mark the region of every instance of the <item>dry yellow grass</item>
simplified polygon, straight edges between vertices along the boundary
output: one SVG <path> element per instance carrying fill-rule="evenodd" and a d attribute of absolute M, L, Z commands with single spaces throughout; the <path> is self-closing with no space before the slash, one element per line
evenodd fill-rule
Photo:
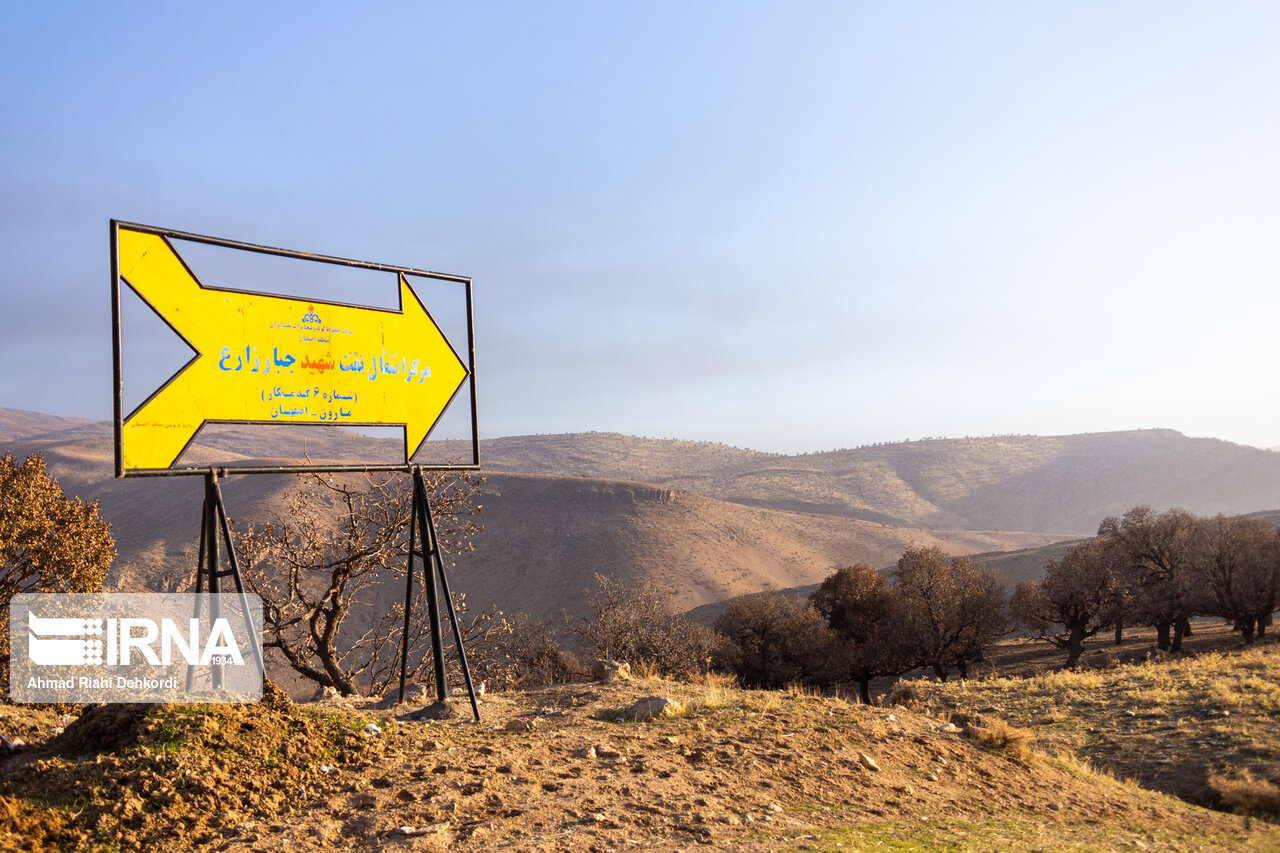
<path fill-rule="evenodd" d="M 1202 804 L 1215 804 L 1220 796 L 1209 780 L 1268 779 L 1280 770 L 1280 647 L 1269 643 L 1246 649 L 1210 652 L 1162 661 L 1123 664 L 1112 668 L 1081 671 L 1044 671 L 1027 678 L 1002 677 L 958 683 L 942 683 L 917 678 L 899 685 L 896 693 L 913 697 L 918 705 L 940 714 L 984 721 L 997 716 L 1016 728 L 1033 729 L 1042 752 L 1072 754 L 1118 776 Z"/>

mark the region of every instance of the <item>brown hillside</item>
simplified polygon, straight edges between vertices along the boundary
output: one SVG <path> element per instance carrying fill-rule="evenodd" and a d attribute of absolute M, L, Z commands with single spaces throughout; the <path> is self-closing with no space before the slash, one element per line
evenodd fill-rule
<path fill-rule="evenodd" d="M 1057 537 L 1041 534 L 924 531 L 840 518 L 741 506 L 662 487 L 617 481 L 515 474 L 489 474 L 482 501 L 485 532 L 477 539 L 475 552 L 459 556 L 454 585 L 475 606 L 550 617 L 584 608 L 583 590 L 592 586 L 594 572 L 654 582 L 670 592 L 672 609 L 679 610 L 747 592 L 818 582 L 835 567 L 853 560 L 891 560 L 909 544 L 939 544 L 955 553 L 1018 547 L 1052 541 Z M 107 582 L 115 589 L 188 589 L 193 581 L 203 484 L 200 476 L 116 480 L 112 475 L 111 441 L 106 436 L 89 440 L 36 440 L 11 443 L 7 448 L 19 456 L 43 452 L 53 474 L 67 493 L 100 501 L 117 539 L 120 554 Z M 285 474 L 229 477 L 222 486 L 229 514 L 235 522 L 261 524 L 284 506 L 284 495 L 300 486 L 296 478 Z"/>
<path fill-rule="evenodd" d="M 1056 537 L 1038 534 L 967 531 L 927 531 L 836 517 L 748 507 L 662 487 L 616 481 L 530 475 L 490 474 L 487 481 L 483 517 L 487 532 L 478 539 L 476 551 L 459 559 L 459 571 L 474 603 L 488 605 L 484 592 L 492 590 L 497 602 L 515 600 L 534 613 L 553 613 L 566 606 L 573 612 L 583 607 L 581 592 L 590 586 L 593 572 L 654 582 L 670 594 L 673 608 L 682 610 L 741 594 L 819 582 L 837 567 L 854 561 L 888 562 L 911 544 L 938 545 L 954 554 L 1017 547 L 1035 539 L 1041 544 Z"/>
<path fill-rule="evenodd" d="M 1142 503 L 1161 509 L 1177 505 L 1198 514 L 1239 513 L 1280 506 L 1280 454 L 1214 439 L 1190 438 L 1170 429 L 1133 431 L 1050 437 L 1023 436 L 928 440 L 796 456 L 774 456 L 720 446 L 599 434 L 501 439 L 484 444 L 484 460 L 493 468 L 540 473 L 561 464 L 557 473 L 632 479 L 641 478 L 732 502 L 934 528 L 1035 530 L 1091 535 L 1101 519 Z"/>
<path fill-rule="evenodd" d="M 486 470 L 654 483 L 744 505 L 853 518 L 917 528 L 985 530 L 1030 530 L 1082 536 L 1092 534 L 1102 518 L 1144 503 L 1161 510 L 1176 505 L 1198 514 L 1241 513 L 1280 507 L 1280 454 L 1214 439 L 1190 438 L 1172 430 L 1133 431 L 1050 437 L 1022 436 L 926 440 L 794 456 L 766 454 L 712 443 L 649 439 L 606 433 L 510 437 L 481 441 L 481 459 Z M 315 427 L 254 427 L 218 426 L 203 430 L 198 447 L 182 461 L 198 465 L 203 458 L 222 460 L 250 450 L 253 457 L 344 459 L 357 446 L 362 457 L 394 463 L 400 450 L 397 440 L 363 438 L 347 431 Z M 108 436 L 109 425 L 49 418 L 47 436 L 39 436 L 39 415 L 0 409 L 0 440 Z M 435 442 L 432 459 L 463 459 L 469 451 L 465 442 Z"/>
<path fill-rule="evenodd" d="M 993 552 L 1054 543 L 1067 531 L 1090 535 L 1102 517 L 1140 503 L 1182 506 L 1199 513 L 1280 506 L 1280 455 L 1209 439 L 1190 439 L 1170 430 L 1047 438 L 1021 437 L 924 441 L 786 458 L 714 444 L 646 439 L 609 434 L 516 437 L 483 441 L 482 456 L 489 481 L 478 551 L 460 559 L 458 588 L 475 604 L 549 615 L 583 606 L 581 594 L 596 571 L 656 582 L 671 592 L 673 609 L 683 610 L 748 592 L 815 584 L 834 568 L 857 560 L 887 566 L 910 544 L 939 544 L 953 553 Z M 110 580 L 118 589 L 188 588 L 202 495 L 200 477 L 114 480 L 110 425 L 0 409 L 0 442 L 17 455 L 40 450 L 68 493 L 99 500 L 119 539 L 120 555 Z M 247 461 L 233 450 L 251 451 L 257 462 L 279 458 L 342 459 L 353 447 L 393 449 L 396 443 L 320 427 L 283 429 L 224 426 L 208 429 L 183 461 L 190 464 Z M 233 477 L 223 485 L 230 513 L 238 522 L 265 522 L 297 480 L 284 476 Z M 1012 582 L 1038 575 L 1047 553 L 981 555 Z M 1045 530 L 1054 535 L 984 531 Z"/>

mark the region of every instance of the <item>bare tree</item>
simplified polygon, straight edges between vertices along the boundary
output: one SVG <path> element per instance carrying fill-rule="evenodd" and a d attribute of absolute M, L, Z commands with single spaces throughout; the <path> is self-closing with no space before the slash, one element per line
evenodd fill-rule
<path fill-rule="evenodd" d="M 902 607 L 902 630 L 915 646 L 919 665 L 932 668 L 939 678 L 945 680 L 950 669 L 955 668 L 966 678 L 969 664 L 982 660 L 986 649 L 1008 629 L 1004 580 L 980 563 L 964 556 L 949 558 L 937 545 L 928 548 L 916 547 L 907 549 L 898 562 L 897 587 Z"/>
<path fill-rule="evenodd" d="M 401 480 L 364 478 L 356 483 L 325 474 L 306 475 L 307 486 L 290 495 L 287 511 L 268 524 L 250 528 L 236 537 L 246 561 L 245 582 L 263 599 L 264 647 L 278 649 L 295 672 L 345 695 L 383 692 L 398 675 L 412 492 Z M 473 517 L 480 509 L 478 498 L 483 479 L 465 473 L 430 472 L 426 477 L 439 542 L 445 561 L 473 548 L 472 538 L 482 530 Z M 425 586 L 415 581 L 408 669 L 415 676 L 429 665 Z M 462 621 L 464 643 L 482 643 L 489 633 L 503 630 L 501 614 L 483 613 Z M 459 597 L 460 617 L 465 613 L 465 600 Z"/>
<path fill-rule="evenodd" d="M 1075 667 L 1083 651 L 1083 642 L 1113 623 L 1124 595 L 1121 584 L 1122 558 L 1116 546 L 1104 538 L 1096 537 L 1071 548 L 1061 562 L 1051 559 L 1047 562 L 1043 579 L 1019 582 L 1011 601 L 1011 610 L 1016 623 L 1037 632 L 1039 637 L 1068 652 L 1067 668 Z"/>
<path fill-rule="evenodd" d="M 822 615 L 842 646 L 841 658 L 851 678 L 858 682 L 861 701 L 870 704 L 870 682 L 877 677 L 898 675 L 911 669 L 915 662 L 911 645 L 901 631 L 902 607 L 897 594 L 882 574 L 867 564 L 861 563 L 842 568 L 826 579 L 809 599 L 818 613 Z"/>
<path fill-rule="evenodd" d="M 1196 574 L 1191 568 L 1197 525 L 1196 517 L 1182 509 L 1173 509 L 1157 514 L 1148 506 L 1138 506 L 1126 512 L 1123 518 L 1108 517 L 1100 524 L 1099 535 L 1120 547 L 1125 559 L 1124 580 L 1133 597 L 1133 610 L 1138 619 L 1157 628 L 1157 644 L 1161 650 L 1179 652 L 1192 615 L 1204 606 Z"/>
<path fill-rule="evenodd" d="M 1245 644 L 1251 644 L 1259 631 L 1265 632 L 1265 625 L 1280 599 L 1280 541 L 1275 530 L 1260 520 L 1237 516 L 1229 517 L 1220 514 L 1213 518 L 1199 520 L 1194 549 L 1194 572 L 1212 592 L 1214 602 L 1213 611 L 1239 625 Z"/>

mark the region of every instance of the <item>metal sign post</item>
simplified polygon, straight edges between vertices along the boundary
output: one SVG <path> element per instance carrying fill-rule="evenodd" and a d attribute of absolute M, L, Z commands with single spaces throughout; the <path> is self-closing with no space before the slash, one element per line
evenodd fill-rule
<path fill-rule="evenodd" d="M 231 577 L 238 593 L 244 592 L 218 480 L 230 469 L 236 474 L 401 471 L 413 475 L 413 499 L 400 691 L 403 699 L 415 557 L 422 559 L 429 606 L 437 692 L 443 701 L 447 692 L 438 588 L 443 588 L 457 650 L 477 722 L 478 706 L 421 471 L 423 466 L 413 461 L 464 384 L 470 388 L 471 459 L 467 462 L 429 465 L 437 470 L 476 470 L 480 463 L 474 368 L 475 355 L 471 281 L 465 277 L 274 248 L 114 220 L 110 221 L 115 399 L 116 477 L 203 475 L 206 481 L 196 582 L 197 592 L 219 592 L 223 577 Z M 395 465 L 364 458 L 314 466 L 309 460 L 294 464 L 246 465 L 236 459 L 185 466 L 180 458 L 207 424 L 359 426 L 400 426 L 404 432 L 404 462 Z M 400 305 L 395 310 L 204 285 L 174 245 L 195 243 L 231 250 L 394 275 Z M 131 289 L 189 346 L 195 355 L 129 414 L 124 414 L 121 286 Z M 466 359 L 459 355 L 425 307 L 411 282 L 430 281 L 461 286 L 465 295 Z M 218 538 L 222 538 L 230 567 L 221 568 Z"/>
<path fill-rule="evenodd" d="M 475 720 L 480 722 L 478 703 L 461 633 L 461 628 L 450 591 L 421 468 L 416 466 L 413 470 L 413 488 L 412 517 L 410 523 L 410 545 L 406 583 L 405 614 L 400 663 L 399 701 L 403 702 L 409 648 L 410 606 L 412 595 L 415 558 L 422 558 L 423 580 L 427 595 L 437 700 L 443 703 L 448 697 L 448 688 L 444 661 L 442 629 L 440 619 L 438 583 L 444 594 L 460 665 L 467 689 Z M 414 548 L 415 539 L 423 544 L 420 552 Z"/>

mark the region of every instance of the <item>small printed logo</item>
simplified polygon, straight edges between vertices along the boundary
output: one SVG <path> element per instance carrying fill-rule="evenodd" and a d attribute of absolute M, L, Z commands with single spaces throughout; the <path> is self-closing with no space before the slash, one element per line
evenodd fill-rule
<path fill-rule="evenodd" d="M 89 618 L 40 618 L 28 612 L 28 624 L 29 636 L 28 657 L 33 664 L 44 666 L 58 666 L 88 664 L 101 664 L 103 660 L 103 644 L 101 638 L 104 620 Z"/>
<path fill-rule="evenodd" d="M 311 310 L 303 316 L 301 322 L 304 323 L 310 323 L 319 324 L 323 322 L 320 316 Z"/>

